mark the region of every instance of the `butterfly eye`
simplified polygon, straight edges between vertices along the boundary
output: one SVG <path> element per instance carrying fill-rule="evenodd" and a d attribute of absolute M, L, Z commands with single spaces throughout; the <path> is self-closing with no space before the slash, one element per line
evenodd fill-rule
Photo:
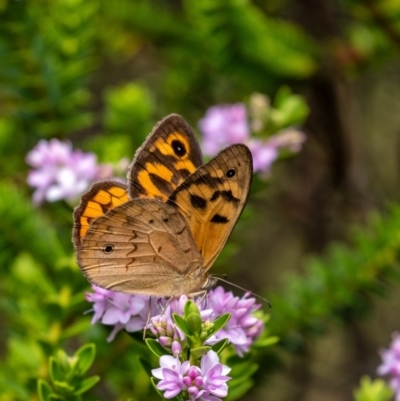
<path fill-rule="evenodd" d="M 181 141 L 177 140 L 173 140 L 171 144 L 172 147 L 174 152 L 176 155 L 181 157 L 185 155 L 187 153 L 186 149 L 184 145 Z"/>
<path fill-rule="evenodd" d="M 112 245 L 106 245 L 103 249 L 103 251 L 105 254 L 109 254 L 113 252 L 114 248 L 114 246 Z"/>
<path fill-rule="evenodd" d="M 225 173 L 227 174 L 225 174 L 227 178 L 231 178 L 235 176 L 236 174 L 236 173 L 235 169 L 230 169 Z"/>

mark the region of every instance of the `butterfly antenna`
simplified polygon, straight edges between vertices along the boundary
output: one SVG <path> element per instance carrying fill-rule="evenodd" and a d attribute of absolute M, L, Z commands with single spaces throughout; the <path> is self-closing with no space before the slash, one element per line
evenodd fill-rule
<path fill-rule="evenodd" d="M 251 293 L 251 294 L 265 302 L 270 308 L 272 307 L 270 302 L 265 298 L 264 298 L 259 295 L 247 290 L 244 288 L 240 286 L 222 278 L 221 277 L 213 276 L 214 277 L 218 280 L 224 282 L 233 286 L 246 292 Z"/>

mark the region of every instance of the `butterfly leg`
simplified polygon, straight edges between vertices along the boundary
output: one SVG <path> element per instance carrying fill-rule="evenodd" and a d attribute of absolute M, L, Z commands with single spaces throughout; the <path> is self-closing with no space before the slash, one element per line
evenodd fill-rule
<path fill-rule="evenodd" d="M 199 301 L 195 303 L 199 306 L 200 306 L 205 299 L 206 302 L 205 307 L 206 309 L 207 303 L 207 298 L 206 300 L 207 290 L 205 290 L 203 291 L 198 293 L 197 295 L 200 295 L 201 293 L 201 297 Z"/>
<path fill-rule="evenodd" d="M 163 315 L 170 304 L 175 297 L 174 295 L 172 296 L 168 299 L 168 300 L 161 313 L 161 316 L 163 316 Z"/>
<path fill-rule="evenodd" d="M 152 299 L 150 295 L 149 299 L 148 312 L 147 320 L 143 331 L 143 339 L 144 341 L 146 337 L 146 333 L 149 323 L 150 323 L 151 315 L 151 299 Z"/>

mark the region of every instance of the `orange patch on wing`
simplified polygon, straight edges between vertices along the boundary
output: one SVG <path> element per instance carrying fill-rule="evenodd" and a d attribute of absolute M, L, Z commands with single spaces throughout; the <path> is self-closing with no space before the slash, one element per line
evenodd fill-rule
<path fill-rule="evenodd" d="M 146 190 L 147 194 L 145 195 L 140 195 L 140 197 L 158 197 L 165 201 L 169 198 L 157 188 L 151 180 L 150 176 L 148 171 L 144 170 L 141 170 L 138 174 L 137 178 L 141 186 Z M 147 164 L 146 167 L 147 169 Z"/>
<path fill-rule="evenodd" d="M 103 215 L 108 211 L 128 201 L 129 199 L 127 191 L 123 188 L 119 187 L 112 187 L 106 190 L 100 189 L 92 198 L 92 200 L 88 201 L 86 206 L 80 218 L 80 222 L 81 226 L 80 231 L 80 239 L 84 236 L 88 230 L 90 226 L 91 221 Z"/>
<path fill-rule="evenodd" d="M 155 164 L 150 163 L 146 163 L 146 167 L 145 167 L 149 174 L 151 173 L 156 175 L 169 182 L 171 182 L 173 176 L 173 172 L 164 165 L 159 163 Z"/>
<path fill-rule="evenodd" d="M 175 167 L 178 169 L 185 169 L 192 173 L 196 170 L 196 168 L 192 162 L 188 159 L 189 160 L 182 160 L 178 161 L 175 163 Z"/>

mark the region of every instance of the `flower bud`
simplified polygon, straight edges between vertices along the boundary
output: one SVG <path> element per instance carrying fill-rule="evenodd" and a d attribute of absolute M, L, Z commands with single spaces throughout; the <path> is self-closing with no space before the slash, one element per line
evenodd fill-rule
<path fill-rule="evenodd" d="M 171 346 L 171 350 L 174 356 L 178 356 L 182 351 L 182 349 L 181 344 L 177 341 L 173 341 Z"/>
<path fill-rule="evenodd" d="M 175 332 L 173 325 L 169 322 L 167 322 L 166 327 L 166 335 L 172 338 L 174 336 Z"/>
<path fill-rule="evenodd" d="M 160 339 L 158 339 L 161 345 L 164 346 L 168 347 L 171 346 L 172 343 L 172 339 L 170 337 L 162 336 L 160 337 L 158 338 Z"/>
<path fill-rule="evenodd" d="M 186 376 L 183 379 L 183 383 L 188 387 L 190 387 L 192 383 L 192 379 L 190 377 Z"/>
<path fill-rule="evenodd" d="M 187 326 L 191 333 L 195 334 L 199 332 L 200 331 L 202 326 L 202 322 L 201 318 L 200 313 L 190 313 L 186 320 L 186 322 Z"/>
<path fill-rule="evenodd" d="M 198 394 L 199 390 L 197 387 L 193 386 L 189 387 L 187 391 L 188 391 L 189 395 L 195 398 L 196 398 L 197 394 Z"/>

